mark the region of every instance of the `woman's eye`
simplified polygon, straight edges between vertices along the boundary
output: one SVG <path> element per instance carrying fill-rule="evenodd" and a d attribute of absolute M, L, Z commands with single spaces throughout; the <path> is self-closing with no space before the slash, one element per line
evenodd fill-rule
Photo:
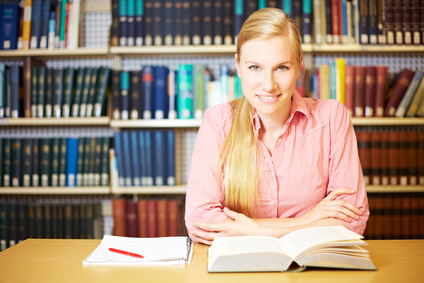
<path fill-rule="evenodd" d="M 250 66 L 249 69 L 256 71 L 260 69 L 258 66 Z"/>
<path fill-rule="evenodd" d="M 289 69 L 285 66 L 282 66 L 278 67 L 278 70 L 285 70 Z"/>

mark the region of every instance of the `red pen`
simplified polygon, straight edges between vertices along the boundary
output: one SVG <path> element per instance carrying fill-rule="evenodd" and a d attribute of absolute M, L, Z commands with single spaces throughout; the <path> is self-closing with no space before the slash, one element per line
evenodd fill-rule
<path fill-rule="evenodd" d="M 143 258 L 145 257 L 139 254 L 134 253 L 126 251 L 113 248 L 109 248 L 109 251 L 120 254 L 129 256 L 139 258 Z"/>

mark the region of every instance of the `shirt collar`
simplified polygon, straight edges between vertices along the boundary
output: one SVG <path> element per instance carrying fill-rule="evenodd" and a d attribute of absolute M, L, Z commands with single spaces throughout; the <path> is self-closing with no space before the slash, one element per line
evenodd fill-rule
<path fill-rule="evenodd" d="M 303 115 L 307 118 L 309 118 L 309 112 L 306 104 L 304 100 L 296 90 L 295 90 L 292 96 L 291 102 L 291 108 L 289 117 L 287 121 L 287 123 L 291 123 L 292 120 L 296 113 L 299 113 Z M 260 118 L 258 114 L 254 108 L 253 121 L 253 122 L 255 129 L 257 136 L 259 131 L 261 127 Z"/>

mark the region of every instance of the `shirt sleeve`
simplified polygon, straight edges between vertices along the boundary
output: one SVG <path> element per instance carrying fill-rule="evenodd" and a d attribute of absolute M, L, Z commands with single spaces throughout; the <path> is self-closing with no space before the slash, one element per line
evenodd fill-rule
<path fill-rule="evenodd" d="M 185 222 L 189 235 L 192 230 L 196 228 L 192 225 L 197 222 L 216 223 L 221 223 L 227 218 L 223 211 L 224 195 L 218 185 L 216 177 L 216 172 L 219 149 L 222 143 L 223 135 L 214 125 L 209 116 L 205 114 L 197 135 L 191 161 L 186 194 L 186 201 Z"/>
<path fill-rule="evenodd" d="M 352 219 L 352 222 L 345 222 L 345 225 L 351 230 L 362 235 L 365 230 L 367 221 L 369 217 L 369 208 L 362 169 L 359 158 L 357 142 L 355 132 L 346 108 L 341 103 L 337 103 L 337 108 L 330 120 L 331 126 L 331 144 L 329 166 L 329 181 L 327 189 L 327 195 L 335 188 L 347 187 L 355 190 L 354 194 L 339 197 L 353 204 L 358 207 L 362 214 L 358 220 Z"/>

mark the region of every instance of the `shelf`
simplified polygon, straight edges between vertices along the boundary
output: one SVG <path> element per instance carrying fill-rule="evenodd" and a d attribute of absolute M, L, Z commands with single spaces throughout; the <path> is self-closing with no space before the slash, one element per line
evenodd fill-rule
<path fill-rule="evenodd" d="M 0 190 L 0 195 L 5 194 L 34 194 L 38 195 L 51 194 L 76 195 L 83 194 L 110 194 L 110 187 L 7 187 L 9 188 L 3 187 Z"/>
<path fill-rule="evenodd" d="M 156 194 L 154 195 L 163 194 L 185 194 L 186 192 L 186 186 L 143 186 L 145 187 L 139 186 L 141 187 L 112 187 L 112 193 L 115 194 Z"/>
<path fill-rule="evenodd" d="M 170 46 L 151 46 L 129 47 L 110 47 L 110 53 L 114 55 L 172 55 L 179 54 L 177 55 L 186 54 L 190 55 L 195 54 L 208 54 L 212 55 L 227 54 L 235 54 L 236 50 L 236 45 L 185 45 L 179 46 L 174 45 Z"/>
<path fill-rule="evenodd" d="M 36 57 L 46 57 L 50 58 L 57 57 L 79 57 L 102 56 L 109 56 L 109 51 L 107 47 L 101 48 L 100 46 L 95 48 L 86 48 L 64 49 L 41 49 L 19 50 L 4 50 L 0 51 L 0 58 L 17 58 L 29 56 Z"/>
<path fill-rule="evenodd" d="M 194 128 L 199 127 L 201 123 L 201 119 L 162 119 L 164 120 L 158 119 L 159 120 L 154 119 L 148 120 L 139 119 L 137 120 L 111 120 L 110 125 L 113 128 Z"/>
<path fill-rule="evenodd" d="M 304 52 L 324 53 L 356 53 L 386 53 L 399 53 L 403 54 L 412 53 L 424 53 L 424 45 L 371 45 L 349 44 L 344 45 L 342 44 L 334 44 L 328 45 L 324 44 L 322 45 L 312 45 L 308 46 L 306 51 L 304 47 Z"/>
<path fill-rule="evenodd" d="M 81 126 L 86 125 L 94 126 L 92 125 L 109 125 L 110 121 L 110 117 L 96 117 L 90 118 L 80 117 L 82 118 L 76 117 L 71 117 L 67 118 L 10 118 L 0 119 L 0 126 L 50 126 L 79 125 Z"/>
<path fill-rule="evenodd" d="M 377 117 L 352 117 L 351 120 L 353 125 L 356 126 L 390 126 L 411 125 L 424 125 L 424 118 L 413 118 L 383 117 L 381 118 Z"/>
<path fill-rule="evenodd" d="M 406 186 L 377 186 L 370 185 L 366 186 L 366 191 L 369 193 L 401 193 L 420 192 L 424 192 L 424 186 L 414 186 L 410 185 Z"/>

